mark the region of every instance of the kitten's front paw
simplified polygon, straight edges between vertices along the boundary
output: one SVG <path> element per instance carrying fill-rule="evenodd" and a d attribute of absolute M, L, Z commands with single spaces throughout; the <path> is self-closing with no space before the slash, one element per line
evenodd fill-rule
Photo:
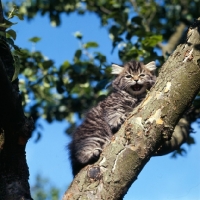
<path fill-rule="evenodd" d="M 98 158 L 100 155 L 102 151 L 101 149 L 95 149 L 93 152 L 93 156 L 94 158 Z"/>
<path fill-rule="evenodd" d="M 124 122 L 126 118 L 126 116 L 124 115 L 117 116 L 116 114 L 116 116 L 112 118 L 109 122 L 109 124 L 111 128 L 112 132 L 114 132 L 114 133 L 118 131 L 121 126 Z"/>
<path fill-rule="evenodd" d="M 80 163 L 84 164 L 89 163 L 93 163 L 98 160 L 99 157 L 102 151 L 102 149 L 100 148 L 94 148 L 96 149 L 86 150 L 88 151 L 83 151 L 78 155 L 78 159 Z"/>
<path fill-rule="evenodd" d="M 90 154 L 88 158 L 88 163 L 93 163 L 99 159 L 97 158 L 99 158 L 102 151 L 102 149 L 101 148 L 98 148 L 94 149 L 94 150 L 90 152 Z"/>

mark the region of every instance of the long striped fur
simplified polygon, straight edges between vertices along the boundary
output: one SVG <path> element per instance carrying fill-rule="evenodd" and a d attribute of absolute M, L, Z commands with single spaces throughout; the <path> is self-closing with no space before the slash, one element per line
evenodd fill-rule
<path fill-rule="evenodd" d="M 74 176 L 86 165 L 94 163 L 99 157 L 105 145 L 109 142 L 111 138 L 119 129 L 122 124 L 126 119 L 129 114 L 142 100 L 146 96 L 146 91 L 150 89 L 155 82 L 156 78 L 155 73 L 156 66 L 154 60 L 146 65 L 142 63 L 134 61 L 131 61 L 121 66 L 114 64 L 112 66 L 112 74 L 115 74 L 116 76 L 112 83 L 113 91 L 107 98 L 100 102 L 86 114 L 84 122 L 75 130 L 72 137 L 72 141 L 69 145 L 69 149 L 73 173 Z"/>

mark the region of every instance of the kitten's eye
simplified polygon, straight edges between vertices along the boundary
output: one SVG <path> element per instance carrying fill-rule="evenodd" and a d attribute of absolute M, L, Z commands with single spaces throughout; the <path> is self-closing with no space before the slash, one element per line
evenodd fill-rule
<path fill-rule="evenodd" d="M 140 77 L 144 77 L 146 75 L 144 74 L 140 74 Z"/>
<path fill-rule="evenodd" d="M 129 75 L 126 75 L 126 78 L 131 78 L 133 76 Z"/>

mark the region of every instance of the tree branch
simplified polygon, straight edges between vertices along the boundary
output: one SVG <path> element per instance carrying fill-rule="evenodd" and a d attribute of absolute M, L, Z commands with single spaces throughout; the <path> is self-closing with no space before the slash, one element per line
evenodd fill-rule
<path fill-rule="evenodd" d="M 155 154 L 155 156 L 160 156 L 165 155 L 179 149 L 182 144 L 186 142 L 189 137 L 190 131 L 190 124 L 186 118 L 181 118 L 177 125 L 176 126 L 173 133 L 171 138 L 170 141 L 167 141 L 162 144 L 162 145 Z"/>
<path fill-rule="evenodd" d="M 142 23 L 144 27 L 146 32 L 149 32 L 150 30 L 150 25 L 156 13 L 156 10 L 151 9 L 151 12 L 149 12 L 149 15 L 145 17 L 145 16 L 141 14 L 138 8 L 138 6 L 136 0 L 130 0 L 130 2 L 133 7 L 133 8 L 138 15 L 143 19 Z M 154 8 L 156 8 L 155 6 Z M 147 2 L 146 3 L 147 5 Z"/>
<path fill-rule="evenodd" d="M 185 31 L 186 26 L 182 21 L 177 27 L 174 33 L 173 33 L 168 41 L 169 42 L 165 45 L 160 44 L 159 47 L 161 48 L 163 56 L 167 57 L 166 56 L 167 54 L 171 54 L 172 52 L 178 44 L 179 43 L 181 38 L 183 35 L 184 29 Z"/>
<path fill-rule="evenodd" d="M 89 165 L 80 171 L 64 195 L 63 200 L 72 199 L 121 199 L 125 194 L 131 185 L 137 178 L 138 175 L 153 154 L 157 151 L 164 141 L 171 139 L 172 133 L 175 126 L 187 107 L 194 99 L 200 88 L 200 37 L 199 33 L 200 27 L 200 18 L 188 32 L 186 42 L 183 44 L 179 45 L 163 66 L 155 85 L 141 104 L 136 108 L 134 110 L 131 115 L 122 126 L 118 133 L 114 136 L 109 145 L 105 147 L 98 161 L 92 165 Z"/>
<path fill-rule="evenodd" d="M 24 115 L 18 85 L 18 79 L 12 82 L 11 82 L 14 72 L 14 61 L 9 47 L 6 42 L 6 39 L 2 36 L 0 38 L 1 42 L 0 49 L 0 151 L 0 199 L 20 199 L 29 200 L 31 199 L 29 183 L 28 184 L 29 174 L 28 167 L 26 161 L 26 154 L 25 149 L 27 141 L 30 137 L 33 129 L 33 122 L 31 119 L 27 119 Z M 4 20 L 3 15 L 2 6 L 0 3 L 0 24 Z M 5 32 L 5 30 L 1 29 L 0 32 Z"/>

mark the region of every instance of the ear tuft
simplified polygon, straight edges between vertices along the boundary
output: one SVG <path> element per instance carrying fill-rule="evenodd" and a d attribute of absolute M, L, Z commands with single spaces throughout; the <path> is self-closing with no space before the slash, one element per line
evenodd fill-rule
<path fill-rule="evenodd" d="M 156 70 L 156 66 L 155 61 L 152 61 L 145 65 L 145 67 L 150 71 L 155 71 Z"/>
<path fill-rule="evenodd" d="M 112 64 L 112 70 L 111 74 L 116 74 L 117 75 L 121 73 L 123 69 L 124 68 L 116 64 Z"/>

